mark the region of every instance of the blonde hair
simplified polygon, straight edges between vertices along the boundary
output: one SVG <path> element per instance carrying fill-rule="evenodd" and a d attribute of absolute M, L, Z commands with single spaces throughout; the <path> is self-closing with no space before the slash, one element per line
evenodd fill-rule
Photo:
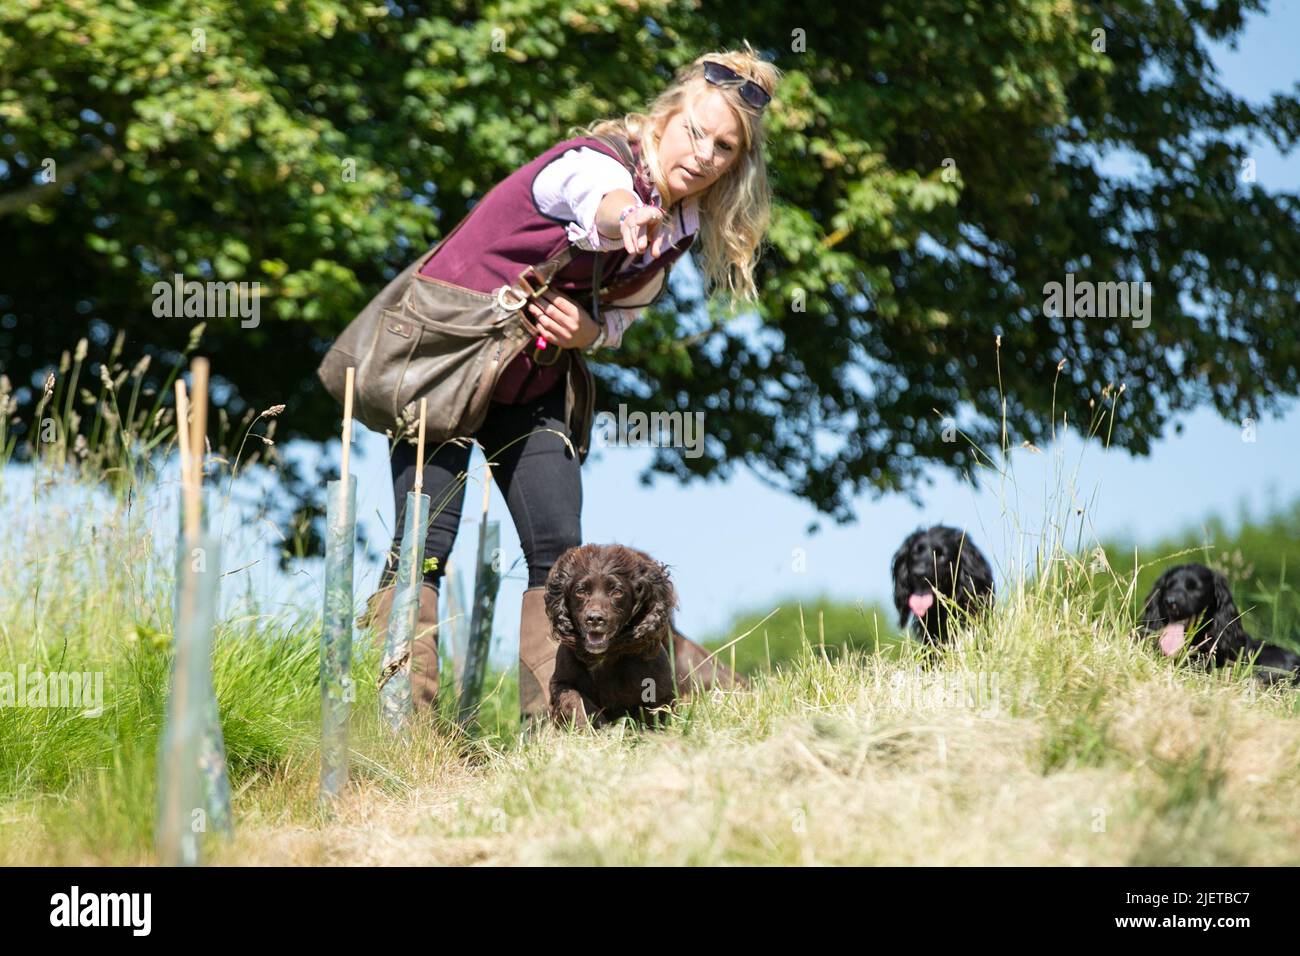
<path fill-rule="evenodd" d="M 770 196 L 764 154 L 765 138 L 760 114 L 741 99 L 738 86 L 713 86 L 704 78 L 703 63 L 707 60 L 719 62 L 773 94 L 782 74 L 772 63 L 762 61 L 746 40 L 743 50 L 706 53 L 678 71 L 673 82 L 652 101 L 646 113 L 630 112 L 619 119 L 609 119 L 570 129 L 570 136 L 618 134 L 639 141 L 642 165 L 661 196 L 668 193 L 666 178 L 660 165 L 656 130 L 661 130 L 672 115 L 682 110 L 695 128 L 694 104 L 703 96 L 715 91 L 725 96 L 741 128 L 741 141 L 735 163 L 718 180 L 699 194 L 700 232 L 692 249 L 705 280 L 706 295 L 719 288 L 725 289 L 732 310 L 742 301 L 758 298 L 753 273 L 770 219 Z"/>

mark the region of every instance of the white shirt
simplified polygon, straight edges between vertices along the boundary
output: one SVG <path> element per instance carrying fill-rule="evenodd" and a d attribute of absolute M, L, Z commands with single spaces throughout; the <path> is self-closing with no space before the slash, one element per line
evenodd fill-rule
<path fill-rule="evenodd" d="M 620 160 L 586 146 L 567 150 L 547 164 L 533 180 L 533 200 L 543 214 L 568 221 L 566 233 L 570 241 L 580 249 L 610 251 L 623 249 L 622 237 L 610 238 L 598 233 L 595 221 L 596 212 L 605 195 L 614 189 L 624 189 L 635 194 L 632 175 Z M 602 301 L 601 316 L 606 325 L 606 348 L 619 346 L 625 329 L 643 310 L 628 299 L 644 304 L 657 295 L 665 278 L 661 269 L 648 285 L 631 296 L 611 301 L 608 309 Z M 671 246 L 699 229 L 698 195 L 692 195 L 680 202 L 671 217 L 660 228 Z M 647 264 L 653 261 L 649 243 L 634 263 Z M 662 206 L 662 197 L 652 184 L 652 204 Z"/>

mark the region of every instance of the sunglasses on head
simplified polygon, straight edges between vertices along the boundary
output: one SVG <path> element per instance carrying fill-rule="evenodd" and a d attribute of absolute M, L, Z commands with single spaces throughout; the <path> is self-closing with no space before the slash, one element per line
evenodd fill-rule
<path fill-rule="evenodd" d="M 713 61 L 704 61 L 703 66 L 704 76 L 709 83 L 718 86 L 733 86 L 738 83 L 741 99 L 756 110 L 762 110 L 771 99 L 770 94 L 760 85 L 742 76 L 723 64 Z"/>

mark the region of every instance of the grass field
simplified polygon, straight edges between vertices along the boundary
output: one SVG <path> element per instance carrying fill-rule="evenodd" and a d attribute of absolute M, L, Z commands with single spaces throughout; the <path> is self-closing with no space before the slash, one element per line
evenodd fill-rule
<path fill-rule="evenodd" d="M 284 623 L 248 616 L 221 624 L 214 668 L 235 795 L 236 835 L 232 843 L 211 840 L 208 858 L 219 863 L 728 863 L 1283 864 L 1300 862 L 1300 694 L 1282 689 L 1264 691 L 1244 676 L 1176 670 L 1134 638 L 1128 609 L 1091 607 L 1087 569 L 1066 564 L 1064 572 L 1004 597 L 988 626 L 964 634 L 943 657 L 927 662 L 866 610 L 847 609 L 782 628 L 776 616 L 742 641 L 753 686 L 749 691 L 698 700 L 665 732 L 618 730 L 589 735 L 549 732 L 521 743 L 515 732 L 513 674 L 491 675 L 488 704 L 471 736 L 444 722 L 421 727 L 409 745 L 387 741 L 376 722 L 376 648 L 358 647 L 352 791 L 331 820 L 316 811 L 319 703 L 316 622 Z M 38 557 L 6 546 L 0 572 L 5 592 L 0 670 L 43 668 L 104 673 L 104 713 L 90 718 L 68 708 L 14 707 L 0 714 L 0 863 L 147 863 L 151 861 L 155 759 L 169 664 L 170 594 L 149 540 L 125 523 L 98 527 L 94 546 L 69 548 L 34 572 Z M 755 653 L 766 631 L 767 658 Z"/>
<path fill-rule="evenodd" d="M 514 674 L 492 674 L 479 722 L 466 734 L 445 718 L 418 727 L 409 743 L 388 740 L 377 722 L 377 647 L 356 648 L 351 790 L 329 818 L 315 807 L 319 766 L 318 608 L 293 621 L 248 611 L 220 623 L 213 665 L 235 799 L 234 840 L 209 839 L 208 860 L 225 864 L 1298 864 L 1300 855 L 1300 693 L 1280 687 L 1265 690 L 1243 674 L 1178 669 L 1134 636 L 1135 579 L 1094 558 L 1048 547 L 1041 573 L 1005 588 L 989 621 L 961 632 L 948 652 L 929 660 L 878 608 L 782 603 L 743 614 L 714 644 L 732 641 L 751 688 L 694 700 L 664 731 L 545 732 L 522 741 L 517 734 Z M 0 674 L 26 668 L 103 674 L 103 713 L 90 717 L 70 708 L 13 706 L 0 709 L 0 864 L 146 864 L 152 862 L 155 763 L 170 662 L 172 543 L 121 488 L 97 509 L 75 503 L 80 481 L 45 464 L 29 502 L 6 498 L 0 543 Z M 44 493 L 66 481 L 65 495 Z"/>

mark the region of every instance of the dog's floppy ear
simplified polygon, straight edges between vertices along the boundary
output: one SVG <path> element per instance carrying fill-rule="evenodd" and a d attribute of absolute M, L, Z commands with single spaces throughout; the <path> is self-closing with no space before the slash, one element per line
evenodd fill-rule
<path fill-rule="evenodd" d="M 1216 657 L 1232 657 L 1246 647 L 1248 638 L 1241 622 L 1241 615 L 1233 599 L 1228 580 L 1222 572 L 1213 571 L 1215 601 L 1216 606 L 1211 623 L 1211 641 L 1216 641 Z"/>
<path fill-rule="evenodd" d="M 1159 631 L 1165 624 L 1162 608 L 1162 602 L 1164 590 L 1174 569 L 1167 570 L 1158 577 L 1145 601 L 1141 615 L 1141 625 L 1144 631 L 1151 632 Z"/>
<path fill-rule="evenodd" d="M 924 532 L 916 531 L 907 537 L 893 556 L 891 566 L 891 572 L 893 583 L 893 594 L 894 604 L 899 614 L 899 626 L 904 627 L 907 623 L 909 611 L 908 602 L 910 591 L 905 570 L 907 558 L 913 545 Z"/>
<path fill-rule="evenodd" d="M 647 656 L 653 656 L 663 642 L 665 633 L 671 634 L 672 611 L 678 605 L 675 589 L 669 577 L 666 565 L 648 557 L 639 561 L 632 573 L 630 582 L 636 598 L 639 609 L 628 623 L 633 646 Z"/>
<path fill-rule="evenodd" d="M 564 640 L 576 639 L 576 630 L 570 615 L 568 605 L 568 594 L 581 561 L 581 551 L 579 547 L 573 547 L 564 552 L 552 567 L 548 574 L 545 586 L 544 603 L 554 636 Z"/>
<path fill-rule="evenodd" d="M 973 602 L 991 603 L 994 595 L 994 584 L 992 570 L 983 554 L 974 544 L 969 537 L 963 534 L 959 547 L 959 579 L 960 589 L 958 597 L 964 605 L 967 601 Z"/>

